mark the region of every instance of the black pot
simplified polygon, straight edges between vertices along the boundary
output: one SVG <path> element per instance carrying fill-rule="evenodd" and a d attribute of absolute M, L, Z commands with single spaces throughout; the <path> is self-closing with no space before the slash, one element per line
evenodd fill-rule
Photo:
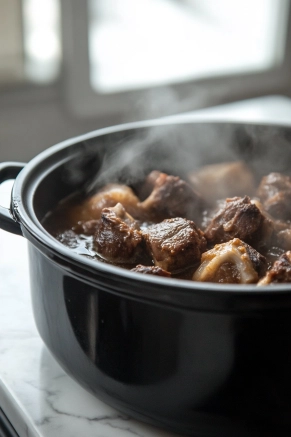
<path fill-rule="evenodd" d="M 222 123 L 187 123 L 181 119 L 175 123 L 158 121 L 143 122 L 100 130 L 65 142 L 46 150 L 27 164 L 5 163 L 0 166 L 0 181 L 15 177 L 10 210 L 0 209 L 0 226 L 4 229 L 24 236 L 28 239 L 32 300 L 35 319 L 41 337 L 63 368 L 94 395 L 131 416 L 176 432 L 199 436 L 267 435 L 267 430 L 273 435 L 291 434 L 291 285 L 266 287 L 208 284 L 138 274 L 78 255 L 53 238 L 41 225 L 45 216 L 59 201 L 75 191 L 92 185 L 93 176 L 117 155 L 114 171 L 107 170 L 108 177 L 124 181 L 125 175 L 131 180 L 154 168 L 181 175 L 200 164 L 236 159 L 245 159 L 259 177 L 270 171 L 290 171 L 291 143 L 291 129 L 280 126 L 264 126 Z M 134 146 L 129 155 L 127 148 Z"/>

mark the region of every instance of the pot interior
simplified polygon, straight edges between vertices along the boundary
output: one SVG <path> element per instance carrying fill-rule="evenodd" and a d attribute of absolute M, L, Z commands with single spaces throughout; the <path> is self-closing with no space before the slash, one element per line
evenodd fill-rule
<path fill-rule="evenodd" d="M 109 182 L 120 182 L 135 186 L 152 170 L 157 169 L 183 178 L 190 171 L 207 164 L 239 160 L 244 160 L 252 169 L 258 182 L 262 176 L 271 172 L 279 172 L 290 173 L 291 145 L 291 129 L 280 126 L 254 125 L 231 123 L 186 123 L 158 125 L 142 127 L 137 124 L 132 130 L 122 126 L 118 132 L 108 129 L 107 133 L 89 134 L 64 144 L 56 150 L 50 149 L 38 156 L 38 164 L 29 176 L 34 178 L 33 208 L 39 223 L 45 216 L 59 201 L 80 190 L 86 194 Z"/>

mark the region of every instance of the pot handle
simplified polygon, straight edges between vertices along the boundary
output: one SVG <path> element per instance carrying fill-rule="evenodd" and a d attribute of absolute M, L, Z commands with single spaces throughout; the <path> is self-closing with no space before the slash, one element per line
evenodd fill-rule
<path fill-rule="evenodd" d="M 22 235 L 20 224 L 14 219 L 11 210 L 0 205 L 0 228 L 13 234 Z M 15 179 L 22 169 L 24 168 L 25 164 L 17 162 L 4 162 L 0 164 L 0 184 L 5 181 L 11 179 Z"/>

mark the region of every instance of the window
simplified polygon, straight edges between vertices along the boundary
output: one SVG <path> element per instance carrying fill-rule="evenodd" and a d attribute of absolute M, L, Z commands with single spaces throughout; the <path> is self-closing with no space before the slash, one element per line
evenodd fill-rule
<path fill-rule="evenodd" d="M 25 65 L 25 72 L 27 80 L 40 84 L 44 84 L 52 82 L 57 79 L 60 72 L 61 63 L 60 14 L 60 5 L 58 0 L 23 0 L 23 34 Z"/>
<path fill-rule="evenodd" d="M 3 44 L 0 44 L 0 84 L 4 85 L 17 83 L 21 84 L 30 82 L 40 84 L 47 84 L 55 81 L 59 75 L 61 62 L 60 19 L 60 5 L 59 0 L 23 0 L 22 2 L 17 0 L 0 0 L 0 40 Z"/>
<path fill-rule="evenodd" d="M 113 117 L 117 120 L 146 118 L 184 111 L 237 99 L 272 93 L 290 93 L 291 61 L 291 21 L 290 0 L 75 0 L 0 0 L 0 35 L 5 44 L 0 45 L 0 84 L 15 83 L 36 84 L 39 93 L 42 85 L 52 84 L 59 99 L 64 99 L 70 111 L 81 118 Z"/>
<path fill-rule="evenodd" d="M 283 59 L 286 31 L 288 3 L 284 0 L 167 0 L 125 0 L 121 1 L 111 0 L 89 0 L 89 19 L 88 23 L 90 76 L 92 88 L 97 92 L 106 93 L 167 84 L 212 76 L 264 70 L 281 63 Z"/>
<path fill-rule="evenodd" d="M 81 3 L 77 0 L 62 0 L 65 67 L 68 74 L 66 89 L 69 104 L 81 115 L 107 115 L 126 112 L 131 120 L 138 118 L 164 115 L 237 99 L 272 93 L 286 93 L 290 88 L 290 15 L 289 0 L 208 0 L 95 0 L 87 0 Z M 135 107 L 149 107 L 153 99 L 157 105 L 156 110 L 138 112 Z"/>

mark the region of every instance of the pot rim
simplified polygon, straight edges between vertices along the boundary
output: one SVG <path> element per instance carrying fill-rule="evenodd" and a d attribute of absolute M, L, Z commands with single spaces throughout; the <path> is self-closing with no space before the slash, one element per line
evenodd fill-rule
<path fill-rule="evenodd" d="M 29 212 L 23 204 L 23 190 L 32 171 L 45 160 L 57 152 L 84 141 L 99 137 L 108 134 L 134 129 L 177 124 L 196 124 L 229 125 L 245 126 L 246 125 L 291 128 L 287 125 L 278 123 L 246 122 L 231 120 L 196 119 L 186 114 L 185 116 L 178 115 L 165 118 L 134 122 L 98 129 L 82 135 L 68 139 L 48 148 L 29 161 L 16 178 L 12 191 L 11 209 L 14 216 L 21 226 L 24 236 L 48 256 L 48 249 L 51 254 L 57 255 L 62 259 L 81 266 L 84 270 L 100 272 L 114 276 L 120 280 L 131 281 L 136 284 L 142 284 L 150 287 L 154 284 L 164 289 L 169 288 L 173 289 L 177 292 L 191 291 L 224 296 L 236 294 L 245 297 L 249 295 L 264 296 L 291 294 L 291 284 L 261 286 L 251 285 L 219 284 L 153 276 L 132 272 L 123 268 L 80 256 L 57 240 L 45 230 L 35 215 L 32 204 L 32 195 L 29 201 Z"/>

